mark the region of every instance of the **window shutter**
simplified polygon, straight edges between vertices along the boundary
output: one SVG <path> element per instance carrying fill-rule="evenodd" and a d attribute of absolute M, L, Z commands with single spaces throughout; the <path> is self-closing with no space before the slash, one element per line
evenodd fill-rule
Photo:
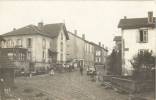
<path fill-rule="evenodd" d="M 148 42 L 148 31 L 147 29 L 146 36 L 146 42 Z"/>
<path fill-rule="evenodd" d="M 140 37 L 139 39 L 140 35 L 140 30 L 139 30 L 136 35 L 136 42 L 139 43 Z"/>

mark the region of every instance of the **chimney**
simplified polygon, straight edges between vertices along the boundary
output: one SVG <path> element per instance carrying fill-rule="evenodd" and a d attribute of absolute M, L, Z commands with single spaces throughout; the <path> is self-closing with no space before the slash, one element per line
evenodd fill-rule
<path fill-rule="evenodd" d="M 103 49 L 104 48 L 104 44 L 102 44 Z"/>
<path fill-rule="evenodd" d="M 153 13 L 154 12 L 150 11 L 148 13 L 148 23 L 151 24 L 153 23 Z"/>
<path fill-rule="evenodd" d="M 99 42 L 99 46 L 101 47 L 101 42 Z"/>
<path fill-rule="evenodd" d="M 85 34 L 82 34 L 82 39 L 86 40 L 85 39 Z"/>
<path fill-rule="evenodd" d="M 38 25 L 39 30 L 40 29 L 43 28 L 43 22 L 39 22 Z"/>
<path fill-rule="evenodd" d="M 74 34 L 77 35 L 77 30 L 74 30 Z"/>
<path fill-rule="evenodd" d="M 124 19 L 127 19 L 127 16 L 124 16 Z"/>

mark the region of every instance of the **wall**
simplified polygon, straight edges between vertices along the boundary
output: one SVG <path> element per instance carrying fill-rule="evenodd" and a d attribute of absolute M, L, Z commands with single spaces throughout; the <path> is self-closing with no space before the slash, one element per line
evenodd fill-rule
<path fill-rule="evenodd" d="M 63 61 L 62 59 L 63 62 L 61 63 L 65 63 L 66 61 L 66 42 L 67 42 L 65 34 L 63 30 L 61 30 L 57 39 L 57 60 L 60 64 L 61 60 L 61 54 L 63 54 Z M 63 51 L 61 51 L 61 41 L 63 44 Z M 63 37 L 63 39 L 61 39 L 61 38 L 61 33 Z"/>
<path fill-rule="evenodd" d="M 72 61 L 70 60 L 77 59 L 84 59 L 84 44 L 85 44 L 84 40 L 74 34 L 70 33 L 68 33 L 69 35 L 69 40 L 67 42 L 67 60 Z"/>
<path fill-rule="evenodd" d="M 89 42 L 85 42 L 85 66 L 93 66 L 94 64 L 94 45 L 90 44 Z"/>
<path fill-rule="evenodd" d="M 148 43 L 138 43 L 137 40 L 137 34 L 139 31 L 139 29 L 133 29 L 123 30 L 123 37 L 125 49 L 126 48 L 130 49 L 128 51 L 124 51 L 125 64 L 125 68 L 128 70 L 132 70 L 132 65 L 131 67 L 130 61 L 133 57 L 135 55 L 138 53 L 139 49 L 146 49 L 151 50 L 154 52 L 152 53 L 156 55 L 156 33 L 155 35 L 156 31 L 156 27 L 155 29 L 149 28 L 148 29 Z"/>
<path fill-rule="evenodd" d="M 27 50 L 32 52 L 32 57 L 31 61 L 35 62 L 35 65 L 33 66 L 38 67 L 42 67 L 47 66 L 45 67 L 49 66 L 49 62 L 48 49 L 51 48 L 56 47 L 56 42 L 52 41 L 54 40 L 52 39 L 51 38 L 39 35 L 22 35 L 20 36 L 7 36 L 3 37 L 7 40 L 6 41 L 10 39 L 13 41 L 14 45 L 13 47 L 15 47 L 16 44 L 17 46 L 17 39 L 21 39 L 22 41 L 22 48 L 26 48 L 29 49 Z M 29 38 L 33 39 L 32 40 L 32 46 L 31 48 L 27 48 L 27 40 Z M 42 42 L 43 44 L 43 39 L 45 39 L 45 43 L 46 45 L 44 49 L 43 49 L 42 45 L 43 47 Z M 43 61 L 43 50 L 45 53 L 45 61 Z M 50 44 L 50 42 L 54 42 L 55 43 L 51 43 L 52 45 L 54 44 L 54 46 L 51 46 Z M 7 48 L 6 46 L 6 42 L 3 46 L 6 48 Z M 17 61 L 16 64 L 17 65 L 18 65 Z M 27 67 L 27 64 L 26 65 Z"/>

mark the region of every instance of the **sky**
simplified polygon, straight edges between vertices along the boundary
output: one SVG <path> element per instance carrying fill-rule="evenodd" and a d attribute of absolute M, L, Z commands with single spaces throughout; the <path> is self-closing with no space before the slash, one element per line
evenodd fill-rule
<path fill-rule="evenodd" d="M 132 18 L 147 17 L 147 12 L 149 11 L 153 11 L 155 17 L 156 15 L 156 0 L 154 1 L 35 1 L 0 1 L 0 34 L 3 34 L 7 32 L 12 31 L 13 28 L 18 28 L 31 24 L 37 25 L 41 20 L 44 24 L 59 23 L 65 23 L 67 30 L 73 32 L 76 30 L 78 31 L 78 36 L 82 36 L 84 33 L 87 40 L 90 41 L 97 43 L 100 42 L 106 46 L 111 50 L 111 49 L 114 45 L 113 39 L 115 35 L 120 35 L 120 29 L 117 27 L 120 20 L 122 18 L 127 15 L 127 18 Z"/>

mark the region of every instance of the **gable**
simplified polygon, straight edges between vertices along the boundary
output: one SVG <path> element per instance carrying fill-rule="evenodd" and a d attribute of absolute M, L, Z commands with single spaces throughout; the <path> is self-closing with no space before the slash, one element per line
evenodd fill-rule
<path fill-rule="evenodd" d="M 32 35 L 37 34 L 45 36 L 52 38 L 54 38 L 58 36 L 61 30 L 63 30 L 65 34 L 67 41 L 69 38 L 65 25 L 66 24 L 61 23 L 57 23 L 55 24 L 50 24 L 44 25 L 42 26 L 44 27 L 40 28 L 34 25 L 28 25 L 24 27 L 17 29 L 7 33 L 3 34 L 3 36 L 11 36 L 26 35 Z"/>

